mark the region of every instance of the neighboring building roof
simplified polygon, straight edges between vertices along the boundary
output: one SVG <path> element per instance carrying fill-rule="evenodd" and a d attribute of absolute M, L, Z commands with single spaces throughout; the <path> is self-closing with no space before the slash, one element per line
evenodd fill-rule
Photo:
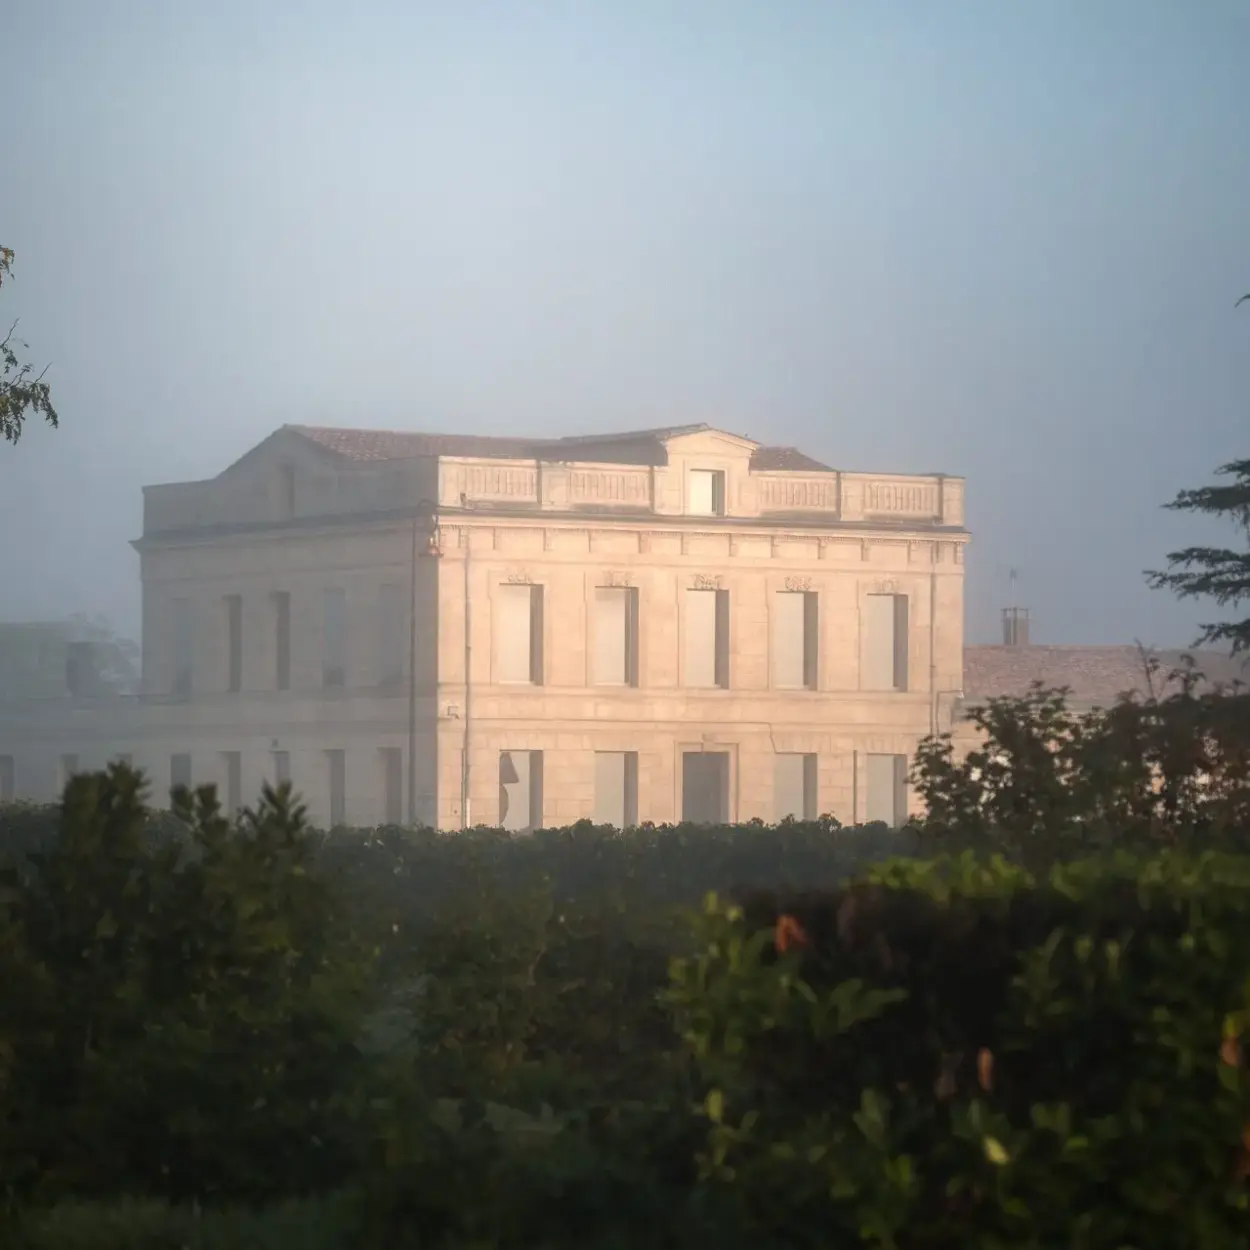
<path fill-rule="evenodd" d="M 361 463 L 430 456 L 565 460 L 580 458 L 615 463 L 655 463 L 666 439 L 712 429 L 704 423 L 605 434 L 551 438 L 426 433 L 292 425 L 284 427 L 301 435 L 323 448 L 345 459 Z M 833 472 L 830 467 L 791 447 L 756 446 L 751 458 L 751 469 L 758 471 Z"/>
<path fill-rule="evenodd" d="M 777 471 L 834 472 L 831 467 L 808 456 L 794 447 L 778 446 L 761 446 L 752 454 L 751 469 L 762 472 Z"/>
<path fill-rule="evenodd" d="M 1110 707 L 1122 693 L 1133 693 L 1145 698 L 1149 693 L 1143 650 L 1133 645 L 1108 646 L 983 645 L 964 648 L 964 703 L 977 704 L 997 696 L 1024 696 L 1035 681 L 1048 688 L 1068 687 L 1072 705 Z M 1236 680 L 1250 684 L 1250 664 L 1213 651 L 1147 650 L 1145 655 L 1158 661 L 1160 668 L 1154 680 L 1156 693 L 1164 693 L 1169 673 L 1183 667 L 1183 656 L 1193 654 L 1198 672 L 1212 685 L 1226 685 Z"/>

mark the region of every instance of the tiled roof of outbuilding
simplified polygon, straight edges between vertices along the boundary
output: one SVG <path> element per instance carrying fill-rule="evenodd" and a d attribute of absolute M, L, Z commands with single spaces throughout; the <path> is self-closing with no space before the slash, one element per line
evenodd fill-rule
<path fill-rule="evenodd" d="M 1157 660 L 1161 666 L 1154 685 L 1158 693 L 1168 674 L 1181 667 L 1185 652 L 1178 650 L 1142 651 L 1134 645 L 1107 646 L 976 645 L 964 648 L 964 694 L 966 703 L 979 703 L 996 696 L 1020 696 L 1036 681 L 1048 688 L 1069 687 L 1073 704 L 1109 707 L 1122 693 L 1133 693 L 1143 697 L 1149 693 L 1146 671 L 1146 655 Z M 1227 685 L 1237 679 L 1250 685 L 1250 665 L 1219 652 L 1193 651 L 1198 672 L 1212 685 Z"/>

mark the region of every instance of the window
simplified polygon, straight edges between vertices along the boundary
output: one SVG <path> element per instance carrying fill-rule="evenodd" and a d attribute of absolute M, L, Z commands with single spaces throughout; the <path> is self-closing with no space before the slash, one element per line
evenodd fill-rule
<path fill-rule="evenodd" d="M 0 755 L 0 802 L 14 802 L 16 795 L 16 776 L 15 757 L 11 755 Z"/>
<path fill-rule="evenodd" d="M 282 691 L 291 689 L 291 597 L 289 591 L 274 592 L 273 598 L 275 633 L 275 689 Z"/>
<path fill-rule="evenodd" d="M 400 748 L 383 748 L 381 752 L 383 789 L 385 806 L 384 815 L 384 824 L 396 826 L 403 824 L 403 769 L 402 754 Z"/>
<path fill-rule="evenodd" d="M 865 616 L 863 634 L 863 689 L 905 691 L 908 687 L 909 604 L 907 595 L 883 594 L 868 594 L 865 599 Z"/>
<path fill-rule="evenodd" d="M 720 516 L 725 515 L 725 475 L 723 471 L 703 470 L 691 470 L 688 475 L 687 512 L 691 515 Z"/>
<path fill-rule="evenodd" d="M 191 757 L 189 753 L 175 753 L 170 756 L 170 788 L 185 787 L 190 788 L 192 784 L 192 778 Z"/>
<path fill-rule="evenodd" d="M 345 752 L 340 749 L 325 752 L 329 787 L 329 821 L 331 829 L 346 825 L 346 791 Z"/>
<path fill-rule="evenodd" d="M 276 750 L 271 752 L 271 758 L 273 784 L 275 788 L 291 781 L 290 757 L 289 752 Z"/>
<path fill-rule="evenodd" d="M 682 821 L 701 824 L 723 824 L 729 821 L 729 753 L 723 752 L 685 751 L 682 756 Z"/>
<path fill-rule="evenodd" d="M 243 641 L 242 598 L 240 594 L 225 596 L 227 643 L 227 670 L 226 674 L 227 690 L 231 692 L 239 692 L 242 687 L 242 653 Z"/>
<path fill-rule="evenodd" d="M 233 819 L 242 806 L 242 772 L 241 753 L 236 751 L 222 753 L 222 768 L 225 786 L 225 808 L 227 817 Z"/>
<path fill-rule="evenodd" d="M 543 684 L 543 620 L 544 598 L 542 585 L 497 585 L 493 606 L 494 618 L 494 675 L 497 683 Z"/>
<path fill-rule="evenodd" d="M 379 605 L 379 685 L 385 688 L 395 688 L 402 684 L 405 667 L 405 625 L 408 604 L 406 590 L 402 585 L 388 584 L 381 587 Z"/>
<path fill-rule="evenodd" d="M 636 752 L 595 752 L 595 791 L 594 824 L 608 825 L 624 829 L 636 825 L 638 820 L 638 756 Z"/>
<path fill-rule="evenodd" d="M 789 817 L 798 820 L 817 820 L 817 758 L 816 754 L 780 753 L 775 756 L 774 797 L 775 801 L 774 812 L 776 821 L 780 822 Z"/>
<path fill-rule="evenodd" d="M 727 688 L 729 684 L 729 599 L 727 590 L 689 589 L 685 596 L 684 682 L 688 687 Z"/>
<path fill-rule="evenodd" d="M 819 598 L 817 593 L 782 591 L 774 594 L 772 625 L 772 662 L 774 687 L 784 689 L 816 689 L 818 685 Z"/>
<path fill-rule="evenodd" d="M 175 697 L 186 698 L 191 694 L 193 671 L 193 622 L 190 599 L 178 598 L 172 603 L 172 667 L 173 671 L 172 692 Z"/>
<path fill-rule="evenodd" d="M 513 832 L 529 832 L 542 826 L 543 796 L 543 753 L 539 751 L 501 751 L 499 763 L 499 823 L 503 829 Z"/>
<path fill-rule="evenodd" d="M 75 753 L 61 754 L 59 765 L 59 784 L 62 789 L 79 771 L 79 756 Z"/>
<path fill-rule="evenodd" d="M 595 685 L 637 686 L 638 681 L 638 592 L 636 588 L 598 587 L 595 591 L 593 637 L 594 650 L 593 677 Z"/>
<path fill-rule="evenodd" d="M 100 693 L 94 657 L 93 643 L 88 642 L 72 642 L 67 644 L 66 657 L 66 687 L 70 696 L 75 699 L 92 697 Z"/>
<path fill-rule="evenodd" d="M 907 759 L 906 755 L 882 754 L 866 754 L 866 806 L 865 819 L 867 823 L 882 822 L 892 827 L 900 827 L 907 819 Z"/>
<path fill-rule="evenodd" d="M 323 687 L 327 689 L 342 689 L 346 684 L 346 655 L 347 607 L 346 592 L 341 588 L 329 588 L 323 593 Z"/>

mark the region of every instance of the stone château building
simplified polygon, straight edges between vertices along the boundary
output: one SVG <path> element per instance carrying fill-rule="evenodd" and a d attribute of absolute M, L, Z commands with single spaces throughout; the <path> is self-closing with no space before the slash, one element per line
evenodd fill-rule
<path fill-rule="evenodd" d="M 159 797 L 174 783 L 213 781 L 230 806 L 254 800 L 263 780 L 292 780 L 317 823 L 502 824 L 514 830 L 579 821 L 776 820 L 787 815 L 900 822 L 908 811 L 907 765 L 919 739 L 951 725 L 963 685 L 964 483 L 959 477 L 850 473 L 701 424 L 612 435 L 543 440 L 284 426 L 212 480 L 146 487 L 140 554 L 143 599 L 142 690 L 134 698 L 69 694 L 0 704 L 0 797 L 52 798 L 67 774 L 124 755 L 146 770 Z"/>

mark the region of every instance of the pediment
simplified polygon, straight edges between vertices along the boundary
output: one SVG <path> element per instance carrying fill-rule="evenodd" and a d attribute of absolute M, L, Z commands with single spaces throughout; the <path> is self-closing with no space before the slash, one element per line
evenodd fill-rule
<path fill-rule="evenodd" d="M 711 455 L 721 457 L 748 458 L 761 444 L 747 438 L 712 428 L 676 435 L 663 439 L 670 456 L 675 454 L 683 456 Z"/>

